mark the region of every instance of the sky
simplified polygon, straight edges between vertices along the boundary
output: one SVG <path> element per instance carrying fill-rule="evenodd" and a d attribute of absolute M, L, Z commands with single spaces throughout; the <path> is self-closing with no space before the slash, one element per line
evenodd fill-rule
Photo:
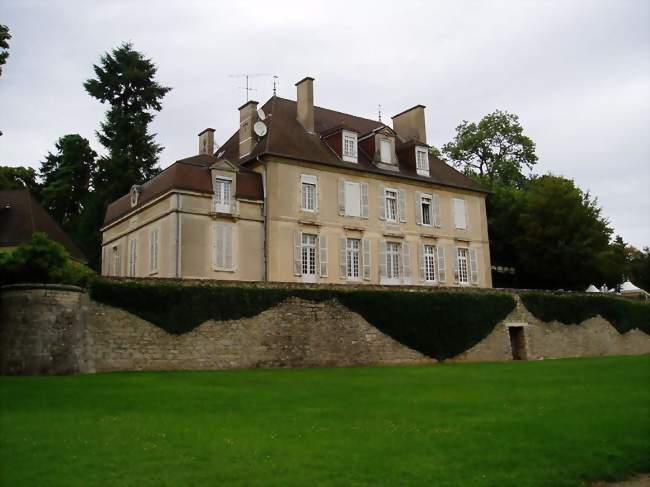
<path fill-rule="evenodd" d="M 273 75 L 279 76 L 278 96 L 295 99 L 295 82 L 306 76 L 315 77 L 314 94 L 316 105 L 375 119 L 380 104 L 384 120 L 416 104 L 425 104 L 428 143 L 439 147 L 454 138 L 456 126 L 463 120 L 475 121 L 499 108 L 519 115 L 526 134 L 536 142 L 539 161 L 534 172 L 564 175 L 596 197 L 616 234 L 638 247 L 650 244 L 650 2 L 646 0 L 577 1 L 335 1 L 253 1 L 231 2 L 197 1 L 3 0 L 0 4 L 0 23 L 11 28 L 10 55 L 0 80 L 0 165 L 38 167 L 59 137 L 73 132 L 85 136 L 98 153 L 104 153 L 95 135 L 107 107 L 89 96 L 81 86 L 104 53 L 128 41 L 158 65 L 157 81 L 172 88 L 151 126 L 164 150 L 160 158 L 161 168 L 198 152 L 198 132 L 213 126 L 216 141 L 222 143 L 238 128 L 238 107 L 246 100 L 242 73 L 268 73 L 251 78 L 251 98 L 264 103 L 272 94 Z"/>

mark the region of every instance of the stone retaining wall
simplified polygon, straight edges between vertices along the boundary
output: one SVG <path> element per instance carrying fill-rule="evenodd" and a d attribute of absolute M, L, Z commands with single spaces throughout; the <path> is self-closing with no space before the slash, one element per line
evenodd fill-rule
<path fill-rule="evenodd" d="M 125 311 L 92 301 L 81 289 L 64 286 L 23 286 L 5 287 L 0 297 L 0 374 L 59 374 L 133 370 L 208 370 L 228 368 L 337 366 L 409 363 L 432 363 L 436 361 L 393 340 L 336 301 L 316 303 L 296 298 L 290 298 L 254 317 L 220 322 L 207 321 L 188 333 L 178 336 L 169 334 L 160 328 Z M 528 359 L 650 353 L 650 336 L 636 329 L 622 335 L 602 317 L 592 318 L 579 325 L 541 322 L 532 316 L 517 297 L 517 307 L 487 337 L 469 350 L 455 357 L 453 361 L 495 361 L 512 360 L 512 351 L 508 328 L 522 327 L 525 355 Z"/>

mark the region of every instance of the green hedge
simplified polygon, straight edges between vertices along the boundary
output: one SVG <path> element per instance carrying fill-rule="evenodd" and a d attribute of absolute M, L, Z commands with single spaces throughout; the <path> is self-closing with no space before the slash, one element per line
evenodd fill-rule
<path fill-rule="evenodd" d="M 175 283 L 147 283 L 127 281 L 121 282 L 97 278 L 90 285 L 91 296 L 95 300 L 130 312 L 174 334 L 186 333 L 207 320 L 230 320 L 255 316 L 291 296 L 317 302 L 335 299 L 352 311 L 356 312 L 381 331 L 401 343 L 428 356 L 441 360 L 452 357 L 472 347 L 489 334 L 516 306 L 513 297 L 507 294 L 467 292 L 424 292 L 390 291 L 263 288 L 208 285 L 183 285 Z"/>
<path fill-rule="evenodd" d="M 650 335 L 650 304 L 627 300 L 620 298 L 607 296 L 567 295 L 557 295 L 539 292 L 526 292 L 519 294 L 526 308 L 537 318 L 545 322 L 558 321 L 567 324 L 578 324 L 597 315 L 601 316 L 610 322 L 616 328 L 619 333 L 624 333 L 634 328 L 638 328 Z"/>

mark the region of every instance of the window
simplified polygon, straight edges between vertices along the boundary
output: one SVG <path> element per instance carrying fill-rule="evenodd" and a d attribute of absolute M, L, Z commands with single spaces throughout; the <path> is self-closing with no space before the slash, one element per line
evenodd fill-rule
<path fill-rule="evenodd" d="M 345 183 L 345 212 L 346 216 L 352 216 L 361 217 L 361 194 L 360 183 L 347 181 Z"/>
<path fill-rule="evenodd" d="M 457 250 L 457 281 L 461 284 L 466 284 L 469 282 L 468 277 L 468 248 L 458 247 Z"/>
<path fill-rule="evenodd" d="M 149 238 L 149 270 L 151 274 L 158 273 L 159 249 L 159 229 L 157 228 L 150 231 Z"/>
<path fill-rule="evenodd" d="M 349 162 L 357 162 L 357 135 L 353 132 L 343 131 L 343 160 Z"/>
<path fill-rule="evenodd" d="M 392 145 L 389 139 L 382 138 L 380 141 L 380 158 L 381 162 L 386 163 L 392 163 L 392 159 L 391 155 L 392 151 Z"/>
<path fill-rule="evenodd" d="M 423 245 L 424 255 L 424 280 L 428 282 L 434 282 L 436 278 L 435 268 L 436 254 L 434 245 Z"/>
<path fill-rule="evenodd" d="M 136 270 L 137 248 L 137 239 L 130 239 L 129 259 L 129 263 L 128 276 L 136 276 Z"/>
<path fill-rule="evenodd" d="M 316 273 L 316 248 L 317 236 L 315 235 L 302 233 L 301 271 L 303 276 L 310 277 L 315 277 Z"/>
<path fill-rule="evenodd" d="M 385 195 L 386 221 L 397 221 L 398 210 L 397 205 L 397 191 L 392 189 L 385 189 Z"/>
<path fill-rule="evenodd" d="M 420 147 L 416 147 L 416 169 L 418 174 L 420 175 L 429 176 L 429 168 L 428 153 L 426 148 Z"/>
<path fill-rule="evenodd" d="M 113 276 L 119 276 L 120 274 L 121 263 L 120 259 L 119 246 L 118 247 L 117 245 L 112 247 L 112 266 Z"/>
<path fill-rule="evenodd" d="M 226 271 L 234 271 L 234 248 L 233 241 L 234 225 L 226 223 L 215 223 L 214 227 L 213 246 L 213 265 L 215 270 Z"/>
<path fill-rule="evenodd" d="M 396 242 L 387 242 L 386 247 L 386 277 L 389 279 L 394 279 L 398 280 L 400 277 L 400 244 Z"/>
<path fill-rule="evenodd" d="M 360 239 L 348 238 L 347 243 L 346 249 L 347 277 L 350 279 L 358 279 L 360 276 Z"/>
<path fill-rule="evenodd" d="M 308 211 L 313 212 L 317 211 L 317 180 L 315 176 L 307 175 L 301 175 L 301 209 L 304 211 Z"/>
<path fill-rule="evenodd" d="M 231 213 L 231 187 L 232 181 L 229 179 L 217 178 L 215 182 L 215 193 L 214 197 L 215 205 L 215 211 L 222 213 Z"/>
<path fill-rule="evenodd" d="M 453 200 L 454 222 L 456 229 L 467 229 L 466 207 L 464 199 L 454 198 Z"/>
<path fill-rule="evenodd" d="M 431 195 L 423 194 L 420 200 L 422 216 L 422 225 L 426 225 L 431 226 L 432 203 L 432 199 Z"/>

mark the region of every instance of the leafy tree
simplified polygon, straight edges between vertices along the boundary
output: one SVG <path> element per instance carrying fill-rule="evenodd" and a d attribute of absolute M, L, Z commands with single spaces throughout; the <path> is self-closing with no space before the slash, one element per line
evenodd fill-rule
<path fill-rule="evenodd" d="M 100 158 L 94 183 L 95 187 L 105 204 L 127 193 L 133 184 L 141 184 L 159 172 L 157 165 L 158 155 L 163 148 L 154 141 L 155 134 L 148 133 L 148 126 L 154 117 L 153 113 L 162 110 L 161 101 L 171 88 L 160 85 L 155 79 L 157 69 L 153 62 L 134 49 L 131 43 L 126 43 L 101 57 L 101 65 L 93 65 L 96 78 L 87 80 L 84 85 L 87 92 L 102 103 L 108 103 L 110 107 L 106 114 L 106 118 L 97 134 L 100 142 L 107 150 L 107 156 Z"/>
<path fill-rule="evenodd" d="M 603 275 L 599 269 L 599 256 L 608 249 L 609 241 L 612 231 L 608 223 L 601 215 L 601 209 L 588 192 L 582 192 L 572 181 L 558 176 L 546 175 L 531 179 L 526 185 L 522 195 L 521 213 L 518 219 L 520 235 L 515 239 L 518 267 L 521 283 L 528 287 L 553 289 L 560 288 L 582 290 Z"/>
<path fill-rule="evenodd" d="M 95 171 L 97 153 L 90 146 L 88 140 L 75 133 L 61 137 L 55 144 L 56 154 L 49 153 L 41 164 L 40 174 L 43 181 L 42 203 L 52 216 L 57 219 L 68 231 L 73 220 L 79 216 L 84 208 L 89 194 L 91 181 Z"/>
<path fill-rule="evenodd" d="M 535 150 L 535 144 L 524 132 L 517 115 L 498 110 L 483 117 L 479 123 L 464 121 L 457 127 L 455 139 L 442 147 L 442 152 L 453 165 L 469 175 L 477 175 L 488 180 L 511 186 L 521 186 L 526 180 L 524 173 L 525 169 L 531 170 L 538 160 Z"/>
<path fill-rule="evenodd" d="M 629 259 L 627 273 L 628 271 L 627 277 L 635 284 L 646 291 L 650 292 L 650 247 L 645 246 L 641 251 L 633 247 L 628 247 L 629 251 Z"/>
<path fill-rule="evenodd" d="M 40 187 L 36 180 L 37 175 L 35 170 L 33 168 L 17 166 L 18 167 L 0 166 L 0 190 L 11 190 L 27 188 L 38 197 L 40 191 Z"/>
<path fill-rule="evenodd" d="M 9 46 L 8 42 L 11 37 L 8 27 L 0 24 L 0 76 L 2 73 L 2 67 L 6 62 L 6 61 L 9 56 L 9 51 L 8 53 Z"/>

